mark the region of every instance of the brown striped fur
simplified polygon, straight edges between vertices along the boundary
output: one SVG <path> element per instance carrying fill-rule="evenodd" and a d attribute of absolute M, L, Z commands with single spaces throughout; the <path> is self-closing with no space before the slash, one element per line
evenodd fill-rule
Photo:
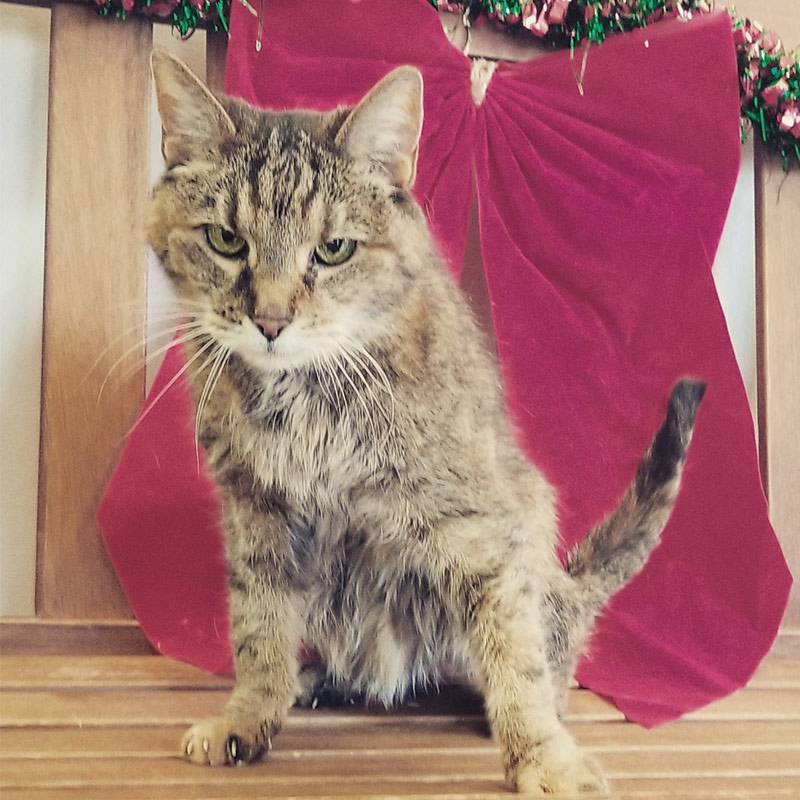
<path fill-rule="evenodd" d="M 197 723 L 183 738 L 184 755 L 197 763 L 229 764 L 263 756 L 296 698 L 308 698 L 322 686 L 391 703 L 455 670 L 481 690 L 492 731 L 502 748 L 509 784 L 530 793 L 600 792 L 606 785 L 596 761 L 579 749 L 558 718 L 568 679 L 594 617 L 611 594 L 642 567 L 671 510 L 701 391 L 699 383 L 681 382 L 673 393 L 668 418 L 617 513 L 591 533 L 563 569 L 556 556 L 557 531 L 553 488 L 520 452 L 506 419 L 499 373 L 464 301 L 438 256 L 422 214 L 410 194 L 422 117 L 422 84 L 418 71 L 404 67 L 390 74 L 352 111 L 271 113 L 208 92 L 180 62 L 160 51 L 153 60 L 168 170 L 154 191 L 149 222 L 150 240 L 184 302 L 190 377 L 198 404 L 197 428 L 224 500 L 236 685 L 224 717 Z M 354 254 L 338 267 L 321 265 L 312 253 L 319 242 L 355 240 Z M 218 224 L 247 243 L 236 258 L 215 253 L 204 230 Z M 299 670 L 297 654 L 302 646 L 319 654 L 318 667 Z"/>

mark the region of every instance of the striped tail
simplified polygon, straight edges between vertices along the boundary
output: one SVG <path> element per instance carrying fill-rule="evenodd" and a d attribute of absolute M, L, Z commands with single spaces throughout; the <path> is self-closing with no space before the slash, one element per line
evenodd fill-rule
<path fill-rule="evenodd" d="M 585 612 L 595 613 L 620 589 L 642 569 L 655 547 L 668 520 L 678 493 L 682 473 L 698 409 L 705 390 L 704 381 L 685 378 L 676 383 L 671 393 L 665 420 L 641 461 L 635 477 L 615 511 L 591 531 L 573 550 L 567 559 L 566 570 L 580 586 Z"/>

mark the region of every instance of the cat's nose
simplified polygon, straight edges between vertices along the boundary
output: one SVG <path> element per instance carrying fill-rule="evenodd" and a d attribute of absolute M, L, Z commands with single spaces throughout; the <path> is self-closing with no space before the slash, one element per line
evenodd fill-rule
<path fill-rule="evenodd" d="M 291 318 L 286 317 L 278 318 L 267 316 L 256 316 L 253 321 L 263 336 L 269 341 L 274 341 L 285 327 L 291 322 Z"/>

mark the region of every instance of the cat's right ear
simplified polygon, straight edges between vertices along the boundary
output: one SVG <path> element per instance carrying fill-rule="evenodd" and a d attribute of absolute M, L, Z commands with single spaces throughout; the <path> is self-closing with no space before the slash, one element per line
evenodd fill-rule
<path fill-rule="evenodd" d="M 151 55 L 151 66 L 154 78 L 159 112 L 162 124 L 162 153 L 168 168 L 187 162 L 204 150 L 236 132 L 233 122 L 218 100 L 189 69 L 183 62 L 163 49 L 154 49 Z"/>
<path fill-rule="evenodd" d="M 419 145 L 423 121 L 423 85 L 422 76 L 418 69 L 410 66 L 401 66 L 392 71 L 375 86 L 348 115 L 336 136 L 336 142 L 350 155 L 358 158 L 365 157 L 381 165 L 388 172 L 396 186 L 410 189 L 415 179 Z"/>

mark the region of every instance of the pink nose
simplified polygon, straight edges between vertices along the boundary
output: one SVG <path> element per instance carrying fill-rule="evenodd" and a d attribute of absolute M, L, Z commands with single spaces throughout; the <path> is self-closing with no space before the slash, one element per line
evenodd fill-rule
<path fill-rule="evenodd" d="M 267 316 L 256 316 L 253 321 L 265 338 L 269 341 L 275 340 L 283 329 L 292 321 L 288 318 L 282 318 L 278 319 Z"/>

